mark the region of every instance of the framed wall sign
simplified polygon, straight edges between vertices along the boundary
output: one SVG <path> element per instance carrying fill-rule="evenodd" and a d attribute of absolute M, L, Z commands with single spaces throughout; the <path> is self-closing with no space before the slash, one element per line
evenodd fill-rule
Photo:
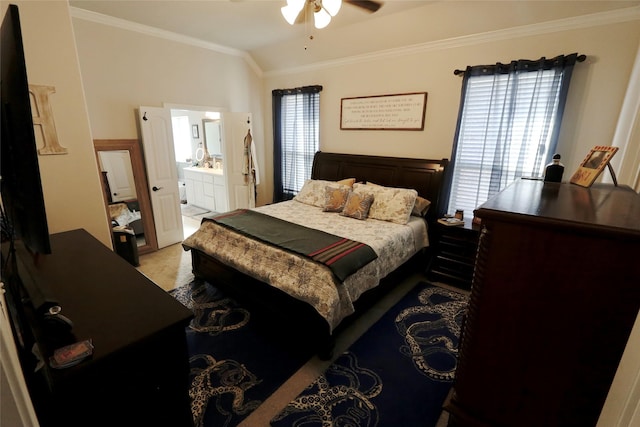
<path fill-rule="evenodd" d="M 192 127 L 192 137 L 195 138 L 199 138 L 199 129 L 197 124 L 193 124 Z"/>
<path fill-rule="evenodd" d="M 586 187 L 590 187 L 600 174 L 604 168 L 608 165 L 610 160 L 617 151 L 619 147 L 609 146 L 594 146 L 584 159 L 570 180 L 571 183 Z"/>
<path fill-rule="evenodd" d="M 426 91 L 413 93 L 346 98 L 341 98 L 341 116 L 340 129 L 345 130 L 423 130 L 424 126 L 427 95 Z"/>

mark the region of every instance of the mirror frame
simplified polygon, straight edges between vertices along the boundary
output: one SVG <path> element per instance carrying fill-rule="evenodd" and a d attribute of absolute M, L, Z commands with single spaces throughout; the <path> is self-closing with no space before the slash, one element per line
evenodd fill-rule
<path fill-rule="evenodd" d="M 218 123 L 220 135 L 222 131 L 221 124 L 221 119 L 215 119 L 203 118 L 202 121 L 202 133 L 204 145 L 205 148 L 210 157 L 215 157 L 219 158 L 223 157 L 222 146 L 220 146 L 220 152 L 216 153 L 212 153 L 209 146 L 209 141 L 207 141 L 206 123 L 211 123 L 213 122 Z"/>
<path fill-rule="evenodd" d="M 157 239 L 153 217 L 151 203 L 140 142 L 136 139 L 94 139 L 93 142 L 98 169 L 100 164 L 99 155 L 99 151 L 107 151 L 124 150 L 128 151 L 131 160 L 136 192 L 142 220 L 146 244 L 138 246 L 138 254 L 144 254 L 158 250 Z M 108 200 L 104 186 L 101 179 L 105 207 L 108 213 Z"/>

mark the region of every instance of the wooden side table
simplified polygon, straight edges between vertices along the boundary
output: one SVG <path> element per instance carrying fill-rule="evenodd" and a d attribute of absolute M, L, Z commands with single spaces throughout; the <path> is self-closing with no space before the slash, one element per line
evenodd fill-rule
<path fill-rule="evenodd" d="M 433 226 L 435 229 L 432 235 L 434 248 L 434 252 L 427 271 L 427 276 L 430 280 L 442 282 L 465 289 L 470 289 L 472 281 L 480 227 L 472 223 L 472 218 L 465 218 L 465 225 L 455 226 L 447 226 L 436 222 Z"/>

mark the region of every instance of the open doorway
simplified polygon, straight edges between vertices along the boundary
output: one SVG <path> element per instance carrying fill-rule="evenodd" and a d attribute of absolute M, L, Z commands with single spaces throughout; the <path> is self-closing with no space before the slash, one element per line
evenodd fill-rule
<path fill-rule="evenodd" d="M 174 148 L 183 225 L 184 237 L 187 237 L 197 230 L 203 217 L 215 214 L 220 209 L 216 209 L 215 196 L 212 189 L 205 184 L 216 179 L 224 179 L 222 172 L 222 157 L 220 127 L 220 113 L 216 111 L 207 111 L 198 109 L 182 108 L 170 108 L 171 113 Z M 218 195 L 218 206 L 223 206 L 222 197 Z M 208 176 L 212 173 L 217 173 L 214 177 Z"/>
<path fill-rule="evenodd" d="M 250 158 L 247 154 L 247 144 L 252 144 L 251 129 L 251 113 L 233 112 L 220 112 L 216 114 L 213 109 L 174 105 L 166 105 L 161 108 L 141 105 L 138 112 L 147 167 L 153 213 L 156 223 L 161 224 L 156 233 L 159 249 L 184 239 L 183 217 L 182 212 L 182 205 L 193 205 L 205 211 L 196 213 L 200 222 L 203 214 L 207 216 L 236 209 L 249 208 L 255 205 L 255 181 L 248 179 L 248 159 L 257 165 L 252 145 Z M 221 153 L 211 153 L 207 147 L 215 146 L 214 139 L 218 140 Z M 207 130 L 208 126 L 218 130 L 209 139 Z M 175 119 L 177 132 L 174 138 L 173 115 L 187 119 Z M 250 171 L 258 175 L 256 167 Z"/>

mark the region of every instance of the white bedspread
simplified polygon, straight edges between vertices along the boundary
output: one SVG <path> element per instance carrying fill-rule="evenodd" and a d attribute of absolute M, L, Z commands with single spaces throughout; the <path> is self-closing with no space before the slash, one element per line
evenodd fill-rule
<path fill-rule="evenodd" d="M 255 240 L 249 239 L 211 221 L 205 221 L 197 231 L 183 242 L 183 247 L 198 249 L 248 275 L 280 289 L 292 296 L 310 304 L 326 319 L 332 331 L 345 317 L 354 312 L 353 303 L 366 291 L 378 285 L 381 279 L 405 262 L 428 244 L 426 224 L 423 219 L 415 217 L 406 225 L 400 225 L 389 222 L 369 219 L 363 221 L 325 212 L 320 208 L 291 200 L 275 204 L 258 207 L 257 211 L 311 228 L 317 229 L 369 245 L 379 257 L 339 284 L 328 268 L 305 257 L 287 252 Z"/>

